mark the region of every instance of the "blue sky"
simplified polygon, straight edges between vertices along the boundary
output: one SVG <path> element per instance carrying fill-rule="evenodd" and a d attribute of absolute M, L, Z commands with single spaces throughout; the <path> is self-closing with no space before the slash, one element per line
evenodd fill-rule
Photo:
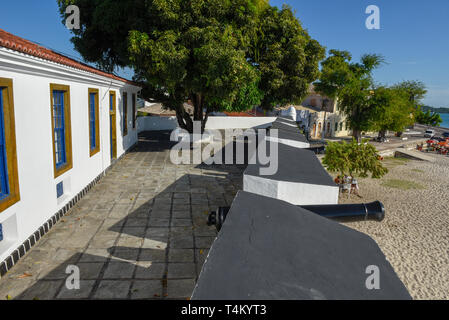
<path fill-rule="evenodd" d="M 349 50 L 357 61 L 363 53 L 379 53 L 384 55 L 388 64 L 375 72 L 375 78 L 379 83 L 390 84 L 405 80 L 420 80 L 426 84 L 429 91 L 424 103 L 439 107 L 449 107 L 449 0 L 319 0 L 271 0 L 270 4 L 280 6 L 285 3 L 293 7 L 304 28 L 327 49 Z M 74 49 L 70 41 L 71 34 L 60 21 L 56 0 L 2 0 L 2 8 L 0 12 L 0 28 L 17 35 L 39 43 L 75 58 L 82 59 Z M 376 5 L 380 8 L 381 30 L 367 30 L 364 22 L 368 16 L 365 12 L 367 5 Z M 118 72 L 129 79 L 132 73 L 128 70 Z"/>

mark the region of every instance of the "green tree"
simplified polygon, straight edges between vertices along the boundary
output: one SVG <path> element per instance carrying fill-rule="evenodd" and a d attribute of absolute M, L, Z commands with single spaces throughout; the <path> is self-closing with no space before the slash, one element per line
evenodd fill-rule
<path fill-rule="evenodd" d="M 344 141 L 340 142 L 330 142 L 326 148 L 326 152 L 323 160 L 323 164 L 327 169 L 328 171 L 337 173 L 343 176 L 344 175 L 353 176 L 368 177 L 370 173 L 372 178 L 380 178 L 388 172 L 388 169 L 383 166 L 376 148 L 365 140 L 359 143 L 354 139 L 349 143 Z"/>
<path fill-rule="evenodd" d="M 439 113 L 431 113 L 430 109 L 425 112 L 422 111 L 421 106 L 417 106 L 415 113 L 415 121 L 420 124 L 431 126 L 440 126 L 443 120 L 442 119 Z"/>
<path fill-rule="evenodd" d="M 405 91 L 408 96 L 408 100 L 415 106 L 420 103 L 422 99 L 423 99 L 427 92 L 427 90 L 424 83 L 420 81 L 414 80 L 410 80 L 412 81 L 405 81 L 397 84 L 392 87 L 395 89 L 401 90 Z"/>
<path fill-rule="evenodd" d="M 387 130 L 388 131 L 402 132 L 407 126 L 413 125 L 413 114 L 414 110 L 413 106 L 409 101 L 409 95 L 405 90 L 395 87 L 390 88 L 382 86 L 375 89 L 370 101 L 373 107 L 374 112 L 373 125 L 372 127 L 378 131 L 379 131 L 379 138 L 385 138 Z"/>
<path fill-rule="evenodd" d="M 97 63 L 99 67 L 111 71 L 118 67 L 133 67 L 135 74 L 134 79 L 143 85 L 142 95 L 145 99 L 162 103 L 165 108 L 175 110 L 180 127 L 192 132 L 193 126 L 192 120 L 202 122 L 203 130 L 209 113 L 215 111 L 238 111 L 247 110 L 261 103 L 267 110 L 276 105 L 295 101 L 307 94 L 308 84 L 318 76 L 318 63 L 324 56 L 324 49 L 303 29 L 290 8 L 285 6 L 281 9 L 268 5 L 268 0 L 63 0 L 58 0 L 61 14 L 64 20 L 66 6 L 73 3 L 81 9 L 81 28 L 73 31 L 72 41 L 86 61 Z M 193 119 L 188 115 L 183 104 L 190 99 L 194 107 Z"/>
<path fill-rule="evenodd" d="M 416 80 L 411 81 L 406 81 L 396 84 L 393 88 L 404 91 L 407 94 L 409 102 L 414 109 L 413 112 L 415 122 L 422 124 L 429 125 L 433 125 L 438 126 L 443 120 L 437 115 L 433 115 L 429 112 L 422 112 L 420 105 L 427 92 L 427 90 L 424 83 Z"/>
<path fill-rule="evenodd" d="M 281 10 L 276 7 L 269 7 L 259 15 L 255 35 L 252 39 L 248 57 L 252 64 L 260 71 L 261 79 L 259 87 L 264 94 L 261 105 L 266 110 L 270 110 L 275 106 L 301 102 L 308 93 L 310 84 L 319 77 L 319 63 L 325 56 L 325 50 L 317 41 L 312 39 L 301 25 L 289 6 L 284 5 Z"/>
<path fill-rule="evenodd" d="M 346 51 L 330 50 L 330 56 L 322 62 L 322 69 L 320 78 L 315 84 L 316 91 L 337 100 L 340 108 L 344 112 L 347 117 L 349 125 L 353 132 L 353 136 L 357 141 L 361 141 L 361 135 L 363 131 L 368 131 L 373 129 L 373 120 L 376 113 L 375 109 L 376 105 L 371 102 L 374 90 L 374 82 L 372 76 L 372 72 L 384 63 L 384 59 L 381 55 L 375 54 L 366 54 L 362 56 L 359 63 L 351 62 L 352 58 L 351 54 Z"/>

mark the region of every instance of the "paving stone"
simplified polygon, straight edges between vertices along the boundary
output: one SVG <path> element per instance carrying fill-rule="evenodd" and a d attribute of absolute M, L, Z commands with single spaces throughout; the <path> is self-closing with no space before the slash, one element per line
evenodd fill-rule
<path fill-rule="evenodd" d="M 97 236 L 93 238 L 93 239 L 90 243 L 88 248 L 90 249 L 109 248 L 115 245 L 116 239 L 110 237 L 104 236 Z"/>
<path fill-rule="evenodd" d="M 80 274 L 80 279 L 85 280 L 93 280 L 98 278 L 102 269 L 104 265 L 104 263 L 97 262 L 93 262 L 91 263 L 79 263 L 74 265 L 79 268 Z M 65 275 L 69 276 L 69 273 Z"/>
<path fill-rule="evenodd" d="M 196 270 L 195 272 L 196 267 L 194 263 L 169 263 L 168 266 L 168 271 L 167 276 L 169 279 L 188 278 L 195 278 L 196 276 Z"/>
<path fill-rule="evenodd" d="M 169 208 L 166 210 L 158 210 L 153 208 L 153 209 L 150 214 L 150 218 L 153 219 L 168 219 L 170 216 L 170 208 Z"/>
<path fill-rule="evenodd" d="M 55 298 L 57 292 L 61 286 L 65 281 L 50 280 L 50 281 L 45 280 L 40 280 L 35 283 L 27 289 L 20 295 L 15 298 L 21 300 L 51 300 Z"/>
<path fill-rule="evenodd" d="M 165 238 L 158 238 L 154 237 L 152 238 L 146 238 L 143 240 L 142 249 L 142 250 L 146 249 L 150 249 L 163 250 L 166 248 L 167 248 L 167 239 Z"/>
<path fill-rule="evenodd" d="M 80 287 L 79 289 L 75 289 L 69 290 L 64 284 L 60 292 L 57 296 L 56 298 L 59 299 L 87 299 L 92 291 L 95 283 L 97 281 L 93 280 L 81 280 L 80 283 Z"/>
<path fill-rule="evenodd" d="M 162 281 L 158 280 L 140 280 L 138 281 L 134 281 L 131 290 L 131 299 L 150 299 L 158 297 L 162 297 Z"/>
<path fill-rule="evenodd" d="M 195 244 L 196 248 L 204 249 L 205 248 L 210 248 L 215 240 L 215 237 L 195 237 Z"/>
<path fill-rule="evenodd" d="M 177 211 L 173 211 L 172 214 L 173 219 L 190 219 L 191 215 L 190 214 L 190 210 L 181 210 Z"/>
<path fill-rule="evenodd" d="M 208 255 L 209 251 L 209 249 L 196 249 L 195 251 L 196 259 L 197 263 L 201 266 L 200 269 L 204 263 Z"/>
<path fill-rule="evenodd" d="M 59 262 L 72 263 L 76 262 L 79 258 L 81 254 L 80 255 L 80 251 L 72 249 L 60 248 L 58 248 L 52 257 L 52 261 Z"/>
<path fill-rule="evenodd" d="M 147 223 L 147 219 L 129 218 L 129 216 L 125 223 L 125 228 L 128 227 L 145 227 Z"/>
<path fill-rule="evenodd" d="M 36 283 L 36 280 L 33 278 L 24 278 L 20 279 L 14 278 L 3 278 L 0 282 L 0 300 L 15 299 L 19 297 Z"/>
<path fill-rule="evenodd" d="M 88 248 L 83 254 L 81 257 L 80 262 L 106 262 L 110 256 L 110 252 L 106 248 L 94 249 Z"/>
<path fill-rule="evenodd" d="M 54 264 L 48 263 L 44 265 L 43 264 L 41 270 L 38 275 L 38 279 L 41 280 L 60 280 L 65 279 L 69 276 L 66 272 L 67 266 L 70 264 Z"/>
<path fill-rule="evenodd" d="M 129 212 L 130 206 L 131 205 L 116 204 L 112 209 L 110 214 L 109 217 L 112 218 L 123 218 L 127 216 Z"/>
<path fill-rule="evenodd" d="M 163 249 L 159 249 L 143 248 L 140 253 L 139 260 L 139 261 L 158 262 L 165 262 L 166 260 L 166 251 Z"/>
<path fill-rule="evenodd" d="M 191 297 L 193 290 L 195 286 L 195 280 L 193 279 L 186 279 L 184 280 L 168 280 L 167 283 L 167 298 L 174 299 L 188 299 Z"/>
<path fill-rule="evenodd" d="M 94 293 L 94 298 L 112 299 L 121 298 L 152 299 L 151 294 L 145 294 L 145 288 L 159 290 L 158 284 L 165 275 L 167 267 L 170 273 L 168 284 L 169 298 L 189 298 L 193 289 L 194 281 L 207 255 L 207 251 L 217 233 L 215 227 L 207 227 L 207 215 L 219 205 L 231 203 L 237 191 L 242 189 L 242 173 L 246 166 L 203 165 L 175 165 L 170 162 L 169 149 L 160 149 L 156 142 L 150 142 L 146 138 L 135 150 L 127 154 L 111 168 L 106 176 L 69 211 L 52 230 L 39 241 L 36 245 L 0 282 L 0 300 L 5 291 L 15 297 L 27 292 L 41 292 L 41 298 L 53 298 L 58 293 L 58 299 L 85 299 Z M 68 264 L 78 264 L 81 268 L 81 276 L 86 286 L 76 293 L 67 291 L 61 286 L 68 276 L 65 272 Z M 98 291 L 90 292 L 95 280 L 100 281 Z M 131 283 L 133 278 L 143 280 L 156 280 L 143 283 Z M 17 279 L 25 273 L 30 273 L 30 277 Z M 136 286 L 142 286 L 141 290 L 131 291 Z M 52 290 L 51 283 L 56 289 L 62 288 L 60 292 Z M 116 278 L 99 279 L 103 276 Z"/>
<path fill-rule="evenodd" d="M 118 259 L 122 260 L 126 260 L 130 262 L 134 262 L 137 261 L 140 252 L 140 248 L 117 247 L 114 247 L 112 255 L 111 253 L 111 258 L 114 260 Z M 111 250 L 112 252 L 112 247 Z"/>
<path fill-rule="evenodd" d="M 141 247 L 143 242 L 143 238 L 134 236 L 133 235 L 123 234 L 122 234 L 118 240 L 117 245 L 123 247 L 132 247 L 137 248 Z"/>
<path fill-rule="evenodd" d="M 178 205 L 183 205 L 181 206 L 189 207 L 190 203 L 190 199 L 188 198 L 184 199 L 174 199 L 173 201 L 174 207 L 175 205 L 177 209 L 178 207 Z"/>
<path fill-rule="evenodd" d="M 166 227 L 170 225 L 170 221 L 168 218 L 166 219 L 155 218 L 151 217 L 149 221 L 149 227 Z"/>
<path fill-rule="evenodd" d="M 132 282 L 131 281 L 115 280 L 102 280 L 99 285 L 94 296 L 95 299 L 127 299 L 128 295 Z"/>
<path fill-rule="evenodd" d="M 190 219 L 173 219 L 171 222 L 171 226 L 174 227 L 182 227 L 186 226 L 187 227 L 191 227 L 192 225 L 192 220 Z"/>
<path fill-rule="evenodd" d="M 151 228 L 147 228 L 146 231 L 145 238 L 150 239 L 155 239 L 153 238 L 162 239 L 160 238 L 168 239 L 169 233 L 169 228 L 161 227 L 149 227 Z"/>
<path fill-rule="evenodd" d="M 215 226 L 203 226 L 199 227 L 195 227 L 193 230 L 195 236 L 207 236 L 216 237 L 217 233 Z"/>
<path fill-rule="evenodd" d="M 132 278 L 134 272 L 135 266 L 136 268 L 135 264 L 126 262 L 110 262 L 107 267 L 105 272 L 103 276 L 103 279 L 120 279 L 124 278 L 127 279 Z"/>
<path fill-rule="evenodd" d="M 113 227 L 115 230 L 113 231 L 119 232 L 121 227 L 124 225 L 125 221 L 124 219 L 112 219 L 106 218 L 108 219 L 105 219 L 101 227 L 100 226 L 100 230 L 107 230 Z"/>
<path fill-rule="evenodd" d="M 169 244 L 170 248 L 184 249 L 185 248 L 193 248 L 193 237 L 191 236 L 178 236 L 174 237 L 171 237 L 170 240 Z"/>
<path fill-rule="evenodd" d="M 139 238 L 143 238 L 145 235 L 146 231 L 146 227 L 127 227 L 125 226 L 122 230 L 121 232 L 122 236 L 125 235 L 133 236 Z"/>
<path fill-rule="evenodd" d="M 166 264 L 164 263 L 141 262 L 138 262 L 137 265 L 135 273 L 135 278 L 138 279 L 162 279 L 165 273 Z"/>
<path fill-rule="evenodd" d="M 194 262 L 194 250 L 192 249 L 170 249 L 169 252 L 168 257 L 168 261 L 171 262 L 183 262 L 185 263 Z"/>

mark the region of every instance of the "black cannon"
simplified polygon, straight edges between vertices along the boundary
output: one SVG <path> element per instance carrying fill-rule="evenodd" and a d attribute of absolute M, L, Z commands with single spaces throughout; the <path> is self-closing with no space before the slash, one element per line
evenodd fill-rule
<path fill-rule="evenodd" d="M 300 206 L 303 208 L 324 217 L 329 218 L 352 217 L 363 217 L 367 220 L 373 220 L 382 221 L 385 217 L 385 207 L 380 201 L 376 201 L 371 203 L 353 204 L 326 205 L 316 205 Z"/>
<path fill-rule="evenodd" d="M 364 217 L 365 220 L 373 220 L 382 221 L 385 217 L 385 207 L 381 202 L 377 201 L 371 203 L 353 204 L 322 205 L 316 205 L 298 206 L 326 218 L 357 217 Z M 210 213 L 208 219 L 208 226 L 215 225 L 218 231 L 221 229 L 226 219 L 226 217 L 231 207 L 219 207 L 217 210 Z"/>
<path fill-rule="evenodd" d="M 220 231 L 225 221 L 227 215 L 230 209 L 230 207 L 220 207 L 215 211 L 211 212 L 208 217 L 208 223 L 206 223 L 210 226 L 215 225 L 218 232 L 219 231 Z"/>

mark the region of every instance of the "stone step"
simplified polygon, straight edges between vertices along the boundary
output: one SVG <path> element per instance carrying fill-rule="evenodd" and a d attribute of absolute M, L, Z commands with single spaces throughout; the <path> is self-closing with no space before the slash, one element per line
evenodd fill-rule
<path fill-rule="evenodd" d="M 395 156 L 398 157 L 402 157 L 411 159 L 416 160 L 423 161 L 434 162 L 435 160 L 436 159 L 432 157 L 421 152 L 413 150 L 397 149 L 395 152 Z"/>

